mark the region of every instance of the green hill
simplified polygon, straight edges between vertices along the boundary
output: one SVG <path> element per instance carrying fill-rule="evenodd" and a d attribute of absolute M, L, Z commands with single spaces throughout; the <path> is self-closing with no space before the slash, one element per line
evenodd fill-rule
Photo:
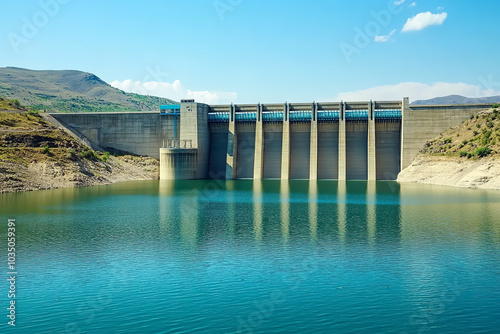
<path fill-rule="evenodd" d="M 0 68 L 0 95 L 8 99 L 18 99 L 20 103 L 35 109 L 51 112 L 99 112 L 122 111 L 144 111 L 159 110 L 159 105 L 176 104 L 173 100 L 151 96 L 127 93 L 111 86 L 93 74 L 79 71 L 68 70 L 58 71 L 37 71 L 11 67 Z"/>

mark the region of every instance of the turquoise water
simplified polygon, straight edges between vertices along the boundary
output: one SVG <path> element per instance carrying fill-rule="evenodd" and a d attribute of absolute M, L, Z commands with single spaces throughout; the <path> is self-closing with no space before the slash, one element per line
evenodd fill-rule
<path fill-rule="evenodd" d="M 15 217 L 17 226 L 16 329 L 7 326 L 8 284 L 5 280 L 0 289 L 0 333 L 7 333 L 399 333 L 498 333 L 500 324 L 500 192 L 494 192 L 381 182 L 377 184 L 297 181 L 238 181 L 225 183 L 212 181 L 165 182 L 149 181 L 98 187 L 0 195 L 0 247 L 4 253 L 3 277 L 7 277 L 7 220 Z"/>

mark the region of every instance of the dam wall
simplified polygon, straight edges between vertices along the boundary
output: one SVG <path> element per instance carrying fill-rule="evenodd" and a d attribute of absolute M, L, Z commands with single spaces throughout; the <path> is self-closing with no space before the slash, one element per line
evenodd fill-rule
<path fill-rule="evenodd" d="M 346 143 L 345 145 L 346 149 L 346 176 L 347 180 L 368 180 L 368 122 L 347 122 L 346 125 L 345 139 Z"/>
<path fill-rule="evenodd" d="M 419 152 L 422 149 L 426 142 L 439 135 L 444 131 L 448 129 L 459 125 L 466 120 L 472 115 L 476 115 L 481 111 L 492 108 L 492 104 L 471 104 L 469 105 L 426 105 L 419 106 L 408 105 L 404 106 L 405 110 L 403 114 L 402 125 L 402 150 L 401 154 L 402 160 L 402 169 L 408 167 Z"/>
<path fill-rule="evenodd" d="M 327 122 L 329 123 L 318 123 L 318 162 L 317 175 L 318 179 L 338 179 L 338 166 L 339 158 L 338 160 L 339 144 L 339 123 Z"/>
<path fill-rule="evenodd" d="M 401 158 L 400 154 L 401 150 L 401 120 L 395 120 L 390 122 L 376 122 L 375 127 L 376 163 L 376 179 L 381 180 L 395 180 L 400 171 L 401 162 Z"/>
<path fill-rule="evenodd" d="M 158 112 L 135 112 L 125 113 L 122 112 L 118 113 L 53 113 L 52 116 L 69 130 L 78 135 L 82 135 L 94 144 L 103 148 L 103 149 L 110 148 L 129 152 L 134 154 L 159 158 L 159 149 L 163 144 L 163 140 L 180 136 L 180 120 L 179 116 L 169 115 L 162 115 Z"/>
<path fill-rule="evenodd" d="M 310 175 L 311 161 L 310 157 L 311 155 L 311 125 L 306 123 L 295 123 L 290 125 L 290 175 L 290 179 L 308 179 Z"/>
<path fill-rule="evenodd" d="M 226 175 L 226 157 L 227 153 L 228 131 L 228 126 L 224 124 L 214 123 L 209 124 L 210 136 L 209 166 L 208 177 L 212 179 L 225 179 Z"/>
<path fill-rule="evenodd" d="M 400 101 L 335 102 L 231 105 L 208 105 L 187 100 L 176 106 L 167 106 L 160 112 L 50 114 L 61 124 L 74 133 L 99 147 L 110 148 L 153 157 L 160 158 L 161 179 L 285 179 L 390 180 L 395 180 L 401 170 L 409 165 L 427 141 L 483 110 L 491 108 L 490 104 L 466 105 L 409 105 L 409 98 Z"/>
<path fill-rule="evenodd" d="M 262 177 L 265 179 L 281 179 L 282 148 L 283 138 L 283 128 L 281 124 L 263 124 L 264 149 L 263 156 L 263 173 Z"/>

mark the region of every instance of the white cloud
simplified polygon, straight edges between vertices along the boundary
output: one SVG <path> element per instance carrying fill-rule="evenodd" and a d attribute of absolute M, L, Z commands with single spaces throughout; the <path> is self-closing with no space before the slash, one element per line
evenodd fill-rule
<path fill-rule="evenodd" d="M 176 80 L 172 83 L 152 81 L 146 82 L 127 80 L 123 81 L 114 81 L 110 83 L 111 86 L 125 91 L 145 95 L 149 95 L 172 99 L 178 101 L 182 99 L 194 99 L 198 102 L 210 104 L 224 104 L 234 102 L 237 100 L 237 92 L 205 91 L 193 91 L 183 86 L 180 80 Z"/>
<path fill-rule="evenodd" d="M 437 6 L 437 11 L 443 11 L 444 9 L 444 7 L 440 7 L 442 6 L 438 7 Z"/>
<path fill-rule="evenodd" d="M 416 2 L 412 2 L 409 6 L 410 7 L 415 7 L 417 5 Z"/>
<path fill-rule="evenodd" d="M 407 0 L 396 0 L 395 2 L 394 0 L 394 5 L 397 6 L 401 5 Z"/>
<path fill-rule="evenodd" d="M 384 36 L 385 35 L 380 36 L 376 35 L 374 41 L 377 42 L 385 42 L 389 41 L 391 37 L 396 31 L 396 29 L 393 29 L 389 34 Z"/>
<path fill-rule="evenodd" d="M 402 30 L 403 32 L 412 31 L 418 31 L 423 29 L 429 26 L 435 25 L 439 25 L 443 24 L 447 17 L 447 13 L 446 12 L 438 14 L 433 14 L 430 12 L 424 12 L 420 13 L 413 17 L 408 19 Z"/>
<path fill-rule="evenodd" d="M 484 89 L 478 86 L 462 83 L 455 83 L 439 82 L 431 84 L 427 84 L 411 82 L 399 83 L 401 84 L 379 86 L 363 90 L 348 92 L 342 92 L 335 97 L 333 101 L 355 101 L 378 100 L 398 100 L 404 97 L 410 97 L 411 101 L 426 99 L 451 95 L 461 95 L 467 97 L 483 97 L 500 95 L 500 91 L 489 89 Z"/>

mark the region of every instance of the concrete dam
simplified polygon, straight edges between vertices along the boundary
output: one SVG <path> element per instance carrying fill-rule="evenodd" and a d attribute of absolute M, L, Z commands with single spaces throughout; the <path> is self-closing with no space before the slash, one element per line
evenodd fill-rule
<path fill-rule="evenodd" d="M 408 97 L 398 101 L 375 101 L 363 102 L 256 104 L 252 105 L 208 105 L 184 99 L 180 105 L 161 106 L 161 112 L 50 114 L 61 124 L 93 145 L 160 158 L 160 179 L 323 179 L 346 180 L 395 180 L 400 171 L 408 166 L 426 142 L 445 130 L 456 125 L 492 105 L 468 105 L 410 106 Z"/>

